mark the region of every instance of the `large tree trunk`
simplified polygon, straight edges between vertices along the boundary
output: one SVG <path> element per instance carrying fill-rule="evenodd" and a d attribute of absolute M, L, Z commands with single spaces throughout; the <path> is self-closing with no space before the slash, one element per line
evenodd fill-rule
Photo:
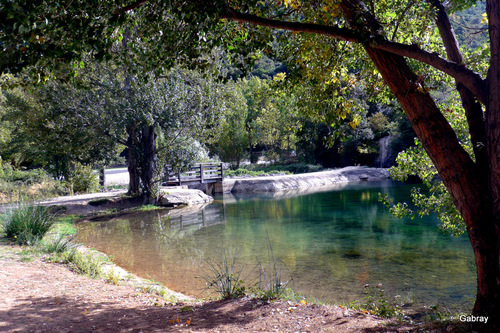
<path fill-rule="evenodd" d="M 489 220 L 477 220 L 478 229 L 481 234 L 480 248 L 483 252 L 482 272 L 485 276 L 483 280 L 478 278 L 478 288 L 475 311 L 479 313 L 483 312 L 495 316 L 496 332 L 500 332 L 500 214 L 500 2 L 496 0 L 487 0 L 487 9 L 491 51 L 490 66 L 487 80 L 489 89 L 486 110 L 486 148 L 488 159 L 488 166 L 487 189 L 491 196 L 491 215 Z M 480 271 L 478 266 L 478 276 Z"/>
<path fill-rule="evenodd" d="M 489 156 L 499 156 L 484 146 L 491 147 L 496 150 L 499 145 L 494 138 L 499 132 L 486 134 L 486 128 L 481 105 L 470 91 L 462 84 L 458 83 L 457 86 L 467 118 L 475 156 L 476 174 L 480 185 L 485 192 L 482 200 L 490 207 L 484 207 L 483 216 L 475 217 L 476 221 L 489 221 L 493 224 L 485 227 L 481 226 L 474 231 L 469 232 L 476 256 L 476 260 L 478 279 L 477 297 L 473 313 L 491 313 L 495 315 L 498 311 L 498 305 L 494 305 L 499 298 L 498 293 L 498 265 L 498 256 L 494 255 L 490 256 L 482 254 L 488 252 L 489 247 L 497 248 L 499 236 L 498 231 L 498 221 L 494 218 L 499 216 L 490 196 L 496 197 L 494 192 L 498 187 L 498 182 L 490 176 L 490 169 L 499 167 L 489 164 Z M 436 21 L 449 59 L 456 63 L 462 63 L 463 59 L 445 8 L 439 0 L 428 0 L 437 11 Z M 490 111 L 488 119 L 495 129 L 498 122 L 494 116 L 496 111 Z M 498 96 L 499 86 L 490 90 L 489 96 Z M 500 109 L 489 100 L 487 109 L 494 110 Z M 494 68 L 496 64 L 492 64 L 493 71 L 498 70 Z M 485 234 L 492 239 L 481 236 Z M 487 230 L 492 226 L 494 230 Z M 468 197 L 461 200 L 470 200 Z M 493 187 L 489 188 L 492 183 Z"/>

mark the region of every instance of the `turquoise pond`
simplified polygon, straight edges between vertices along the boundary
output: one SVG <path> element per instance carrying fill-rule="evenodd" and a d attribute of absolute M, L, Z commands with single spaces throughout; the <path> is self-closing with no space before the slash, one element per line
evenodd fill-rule
<path fill-rule="evenodd" d="M 114 257 L 115 263 L 140 276 L 161 282 L 173 290 L 200 297 L 207 295 L 203 278 L 207 260 L 219 262 L 228 249 L 235 254 L 236 265 L 243 270 L 242 277 L 249 285 L 256 283 L 259 262 L 267 272 L 271 272 L 270 263 L 276 263 L 284 278 L 295 291 L 327 302 L 346 303 L 364 299 L 366 290 L 365 285 L 382 285 L 385 296 L 391 299 L 395 296 L 404 303 L 412 303 L 416 306 L 437 305 L 456 310 L 465 310 L 471 308 L 475 293 L 475 270 L 473 254 L 466 236 L 456 237 L 439 232 L 437 219 L 433 216 L 420 219 L 399 219 L 392 216 L 384 205 L 378 201 L 378 193 L 388 193 L 397 200 L 408 202 L 412 185 L 386 181 L 343 184 L 336 186 L 276 193 L 225 195 L 217 198 L 213 203 L 198 211 L 182 209 L 135 213 L 103 221 L 84 222 L 79 224 L 78 241 Z"/>

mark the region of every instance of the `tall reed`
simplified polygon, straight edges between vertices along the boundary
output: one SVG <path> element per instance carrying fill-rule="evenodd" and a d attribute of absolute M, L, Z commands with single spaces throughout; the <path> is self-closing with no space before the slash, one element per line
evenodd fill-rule
<path fill-rule="evenodd" d="M 291 281 L 291 273 L 285 263 L 280 258 L 276 258 L 268 234 L 267 236 L 267 247 L 268 253 L 267 262 L 258 261 L 259 273 L 258 290 L 257 294 L 264 299 L 273 299 L 281 297 L 283 295 Z M 285 275 L 289 277 L 289 279 L 285 279 Z"/>
<path fill-rule="evenodd" d="M 201 277 L 206 281 L 207 289 L 211 289 L 218 293 L 223 299 L 231 298 L 235 298 L 245 294 L 245 288 L 243 285 L 242 273 L 243 267 L 236 264 L 237 258 L 237 251 L 233 249 L 223 249 L 219 257 L 220 260 L 216 260 L 211 258 L 205 260 L 207 268 L 202 270 L 204 271 Z"/>

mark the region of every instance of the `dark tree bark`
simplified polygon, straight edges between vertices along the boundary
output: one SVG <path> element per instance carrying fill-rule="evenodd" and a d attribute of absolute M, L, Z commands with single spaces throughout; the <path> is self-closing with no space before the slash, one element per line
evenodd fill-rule
<path fill-rule="evenodd" d="M 156 181 L 156 176 L 158 164 L 158 153 L 156 147 L 156 135 L 154 125 L 146 126 L 139 130 L 134 127 L 128 129 L 128 139 L 127 144 L 129 148 L 129 162 L 128 166 L 129 176 L 129 195 L 137 196 L 141 196 L 143 200 L 143 204 L 157 204 L 157 194 L 156 186 L 158 185 Z"/>
<path fill-rule="evenodd" d="M 143 196 L 143 204 L 157 204 L 158 194 L 156 189 L 157 185 L 156 178 L 156 174 L 158 166 L 158 160 L 156 146 L 156 138 L 155 129 L 153 125 L 143 127 L 141 134 L 142 138 L 141 142 L 142 150 L 142 156 L 140 168 L 141 171 L 140 176 L 142 182 L 143 190 L 142 196 Z"/>
<path fill-rule="evenodd" d="M 103 167 L 99 169 L 99 183 L 101 187 L 102 185 L 102 190 L 105 191 L 106 191 L 106 169 L 107 168 Z"/>
<path fill-rule="evenodd" d="M 139 196 L 141 191 L 140 190 L 140 179 L 138 170 L 139 160 L 140 153 L 138 149 L 138 142 L 139 142 L 135 128 L 136 127 L 128 127 L 127 130 L 128 137 L 127 141 L 128 153 L 128 162 L 129 182 L 129 186 L 128 195 L 135 196 Z"/>

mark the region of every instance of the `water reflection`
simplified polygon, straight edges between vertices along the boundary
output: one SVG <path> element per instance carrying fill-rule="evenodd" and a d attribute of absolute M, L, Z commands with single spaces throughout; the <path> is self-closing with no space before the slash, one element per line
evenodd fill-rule
<path fill-rule="evenodd" d="M 444 304 L 449 307 L 469 306 L 474 295 L 475 275 L 472 251 L 465 237 L 458 238 L 438 233 L 436 219 L 402 220 L 393 218 L 378 201 L 378 192 L 389 193 L 398 200 L 409 199 L 410 186 L 390 182 L 349 184 L 336 188 L 323 188 L 311 193 L 307 191 L 297 191 L 275 194 L 242 194 L 220 197 L 212 204 L 192 211 L 178 210 L 132 214 L 104 222 L 88 222 L 80 225 L 79 241 L 114 256 L 116 263 L 137 274 L 163 282 L 172 289 L 200 296 L 205 283 L 198 278 L 204 258 L 219 258 L 222 249 L 237 248 L 240 261 L 250 272 L 258 261 L 265 261 L 269 254 L 269 243 L 275 257 L 279 257 L 286 265 L 292 276 L 294 289 L 325 300 L 339 302 L 363 298 L 363 285 L 382 283 L 388 295 L 408 297 L 421 304 Z"/>

